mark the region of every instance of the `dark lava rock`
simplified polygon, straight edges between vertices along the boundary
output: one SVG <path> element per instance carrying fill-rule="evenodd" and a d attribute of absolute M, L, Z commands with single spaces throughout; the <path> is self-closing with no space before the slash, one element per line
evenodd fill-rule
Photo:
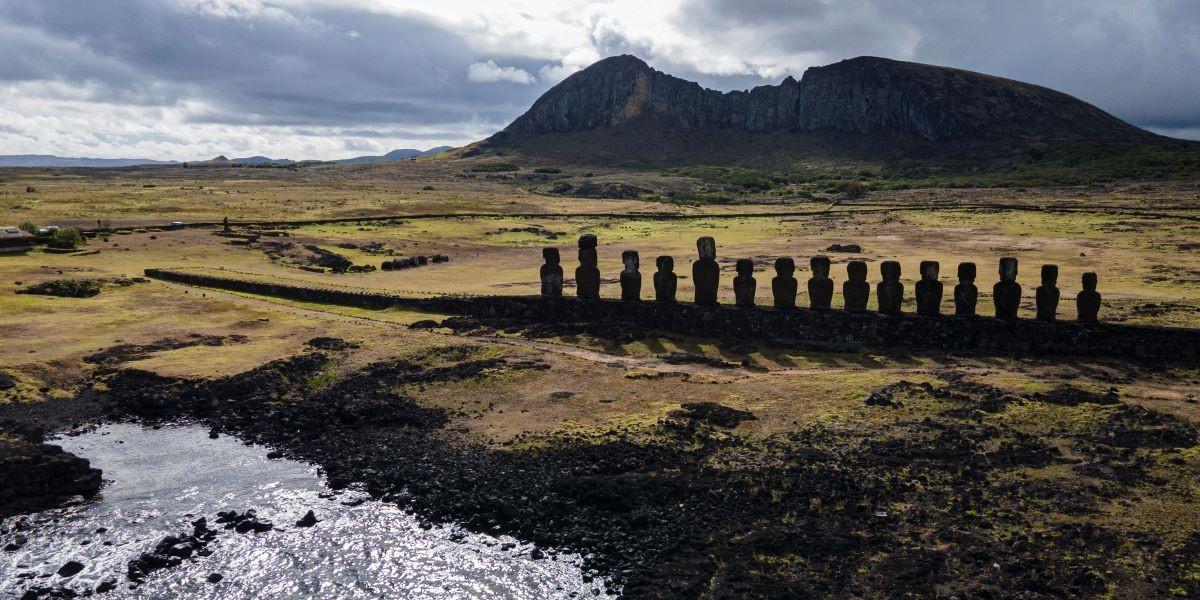
<path fill-rule="evenodd" d="M 84 569 L 84 565 L 77 561 L 72 560 L 61 566 L 56 572 L 59 577 L 70 577 L 80 572 Z"/>
<path fill-rule="evenodd" d="M 409 325 L 409 329 L 434 329 L 442 326 L 440 323 L 434 320 L 426 319 L 422 320 L 419 320 Z"/>
<path fill-rule="evenodd" d="M 206 579 L 208 582 L 213 584 L 218 583 L 223 580 L 224 576 L 219 573 L 213 573 L 208 575 Z"/>
<path fill-rule="evenodd" d="M 258 519 L 255 509 L 250 509 L 241 514 L 236 511 L 225 511 L 217 513 L 216 523 L 224 525 L 225 529 L 232 529 L 239 533 L 266 533 L 274 528 L 273 524 L 268 521 Z"/>
<path fill-rule="evenodd" d="M 1141 406 L 1126 404 L 1115 410 L 1095 432 L 1086 437 L 1095 443 L 1124 448 L 1188 448 L 1200 444 L 1200 433 L 1191 422 L 1173 415 L 1145 408 Z"/>
<path fill-rule="evenodd" d="M 295 526 L 300 527 L 311 527 L 318 523 L 319 521 L 312 510 L 309 510 L 302 518 L 295 523 Z"/>
<path fill-rule="evenodd" d="M 681 410 L 671 411 L 668 416 L 672 418 L 700 422 L 727 428 L 734 428 L 743 421 L 756 420 L 752 412 L 735 409 L 713 402 L 693 402 L 681 404 Z"/>
<path fill-rule="evenodd" d="M 311 339 L 306 342 L 307 345 L 318 349 L 336 351 L 359 347 L 359 344 L 348 342 L 339 338 L 323 336 L 319 336 Z"/>
<path fill-rule="evenodd" d="M 740 364 L 731 362 L 718 358 L 710 357 L 700 354 L 673 352 L 660 357 L 662 361 L 671 365 L 694 364 L 724 369 L 730 369 L 742 367 Z"/>
<path fill-rule="evenodd" d="M 1031 399 L 1036 401 L 1065 406 L 1077 406 L 1084 403 L 1103 405 L 1114 405 L 1120 402 L 1116 389 L 1112 388 L 1104 393 L 1088 392 L 1068 385 L 1059 387 L 1049 392 L 1033 394 Z"/>
<path fill-rule="evenodd" d="M 32 285 L 17 291 L 18 294 L 27 294 L 77 298 L 89 298 L 99 295 L 103 288 L 104 281 L 99 279 L 59 279 Z"/>
<path fill-rule="evenodd" d="M 827 247 L 825 251 L 829 252 L 846 253 L 862 253 L 862 247 L 857 244 L 836 244 L 836 243 Z"/>
<path fill-rule="evenodd" d="M 129 561 L 127 565 L 127 579 L 135 583 L 142 583 L 152 572 L 180 565 L 184 560 L 212 553 L 207 548 L 208 544 L 217 537 L 217 532 L 208 528 L 206 519 L 202 517 L 192 523 L 193 527 L 192 532 L 166 536 L 158 542 L 152 551 L 141 554 L 138 558 Z"/>
<path fill-rule="evenodd" d="M 55 506 L 74 496 L 91 497 L 98 492 L 102 482 L 100 470 L 91 467 L 89 461 L 66 452 L 59 446 L 25 441 L 0 439 L 0 481 L 5 482 L 0 488 L 0 517 L 28 511 L 41 510 Z"/>
<path fill-rule="evenodd" d="M 0 373 L 0 390 L 7 390 L 11 389 L 15 387 L 17 383 L 17 379 L 13 376 L 6 373 Z"/>

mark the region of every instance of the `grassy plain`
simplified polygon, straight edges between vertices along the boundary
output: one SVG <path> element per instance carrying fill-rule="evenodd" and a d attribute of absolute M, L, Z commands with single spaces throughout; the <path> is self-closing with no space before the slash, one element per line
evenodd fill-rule
<path fill-rule="evenodd" d="M 429 364 L 491 355 L 547 361 L 549 371 L 500 371 L 478 379 L 422 384 L 408 391 L 426 405 L 448 409 L 453 427 L 495 447 L 533 447 L 569 435 L 654 437 L 661 420 L 684 400 L 717 402 L 756 415 L 727 434 L 755 442 L 817 426 L 851 436 L 866 431 L 902 439 L 913 424 L 955 408 L 953 401 L 914 392 L 892 410 L 863 403 L 872 393 L 902 383 L 987 385 L 1009 398 L 998 411 L 974 413 L 975 422 L 1038 437 L 1068 458 L 1079 455 L 1076 441 L 1113 417 L 1114 406 L 1087 403 L 1071 406 L 1034 401 L 1033 396 L 1067 385 L 1096 393 L 1119 387 L 1120 400 L 1193 423 L 1200 423 L 1200 377 L 1194 365 L 1159 367 L 1102 359 L 1072 360 L 889 352 L 869 349 L 837 354 L 785 348 L 729 349 L 713 340 L 670 338 L 617 342 L 580 337 L 533 340 L 513 335 L 456 335 L 447 330 L 417 331 L 406 325 L 436 315 L 330 307 L 155 282 L 107 287 L 98 297 L 78 299 L 16 294 L 25 286 L 53 279 L 136 276 L 150 267 L 222 269 L 265 278 L 425 294 L 533 294 L 542 246 L 559 246 L 570 279 L 578 234 L 597 233 L 604 297 L 617 297 L 621 250 L 639 250 L 647 297 L 655 256 L 674 255 L 679 275 L 689 275 L 696 236 L 714 235 L 722 263 L 722 300 L 730 302 L 733 259 L 756 260 L 759 303 L 769 303 L 773 258 L 795 256 L 803 291 L 808 256 L 830 254 L 838 287 L 848 259 L 868 260 L 874 283 L 880 260 L 900 260 L 909 300 L 920 260 L 940 260 L 948 299 L 958 261 L 978 263 L 981 312 L 990 313 L 990 290 L 999 256 L 1019 257 L 1026 300 L 1021 313 L 1030 317 L 1039 264 L 1059 264 L 1063 318 L 1071 318 L 1082 272 L 1098 272 L 1106 321 L 1200 328 L 1200 184 L 1192 182 L 1122 183 L 1070 188 L 879 190 L 857 199 L 820 191 L 806 198 L 756 190 L 737 194 L 738 203 L 685 205 L 661 200 L 671 191 L 707 189 L 703 179 L 658 172 L 572 172 L 531 178 L 532 165 L 515 174 L 472 172 L 470 162 L 425 160 L 366 167 L 313 167 L 305 169 L 168 169 L 0 171 L 0 211 L 5 221 L 86 226 L 101 218 L 126 231 L 95 237 L 77 254 L 32 253 L 0 257 L 0 368 L 18 383 L 0 394 L 0 402 L 53 402 L 104 384 L 90 355 L 121 345 L 146 346 L 120 365 L 174 377 L 222 377 L 300 352 L 311 337 L 334 336 L 360 344 L 334 361 L 329 375 L 312 381 L 318 387 L 374 361 L 401 356 Z M 1128 494 L 1103 496 L 1085 517 L 1044 507 L 1043 528 L 1081 520 L 1130 532 L 1154 533 L 1179 543 L 1200 530 L 1195 474 L 1200 473 L 1200 451 L 1138 448 L 1159 484 L 1136 483 Z M 265 241 L 321 246 L 361 264 L 377 264 L 390 257 L 360 249 L 375 242 L 395 256 L 447 254 L 451 261 L 400 271 L 351 274 L 314 273 L 267 255 Z M 274 228 L 288 235 L 238 246 L 212 228 L 157 230 L 171 220 L 216 222 L 227 215 L 234 223 L 380 217 L 355 221 L 299 223 Z M 547 193 L 554 181 L 599 180 L 642 186 L 649 200 L 578 198 Z M 998 477 L 1048 481 L 1065 490 L 1108 484 L 1093 473 L 1055 463 L 1007 471 Z M 662 359 L 671 353 L 702 354 L 733 365 L 670 364 Z M 859 244 L 859 253 L 826 253 L 830 244 Z M 218 345 L 187 343 L 197 335 L 226 338 Z M 692 297 L 691 277 L 680 279 L 680 298 Z"/>

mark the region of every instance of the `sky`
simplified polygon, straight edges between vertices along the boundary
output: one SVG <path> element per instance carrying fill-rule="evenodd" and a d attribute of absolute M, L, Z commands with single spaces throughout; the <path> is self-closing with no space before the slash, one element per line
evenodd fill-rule
<path fill-rule="evenodd" d="M 1079 97 L 1139 126 L 1177 137 L 1200 140 L 1200 0 L 614 0 L 610 2 L 497 0 L 0 0 L 0 153 L 194 160 L 219 155 L 331 159 L 473 142 L 501 129 L 555 83 L 604 56 L 633 53 L 658 69 L 724 91 L 777 83 L 789 74 L 800 77 L 806 68 L 866 54 L 957 67 L 1044 85 Z"/>

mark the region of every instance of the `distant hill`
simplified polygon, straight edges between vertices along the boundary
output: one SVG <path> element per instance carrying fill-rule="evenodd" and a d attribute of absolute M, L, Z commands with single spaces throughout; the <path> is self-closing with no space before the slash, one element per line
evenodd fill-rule
<path fill-rule="evenodd" d="M 263 156 L 255 156 L 251 157 L 230 159 L 229 162 L 246 165 L 255 165 L 270 164 L 287 165 L 292 164 L 296 162 L 289 159 L 274 159 Z"/>
<path fill-rule="evenodd" d="M 342 159 L 334 162 L 345 164 L 354 164 L 386 162 L 442 153 L 453 149 L 453 147 L 447 146 L 440 146 L 423 151 L 414 149 L 402 149 L 394 150 L 382 156 L 363 156 L 347 159 Z"/>
<path fill-rule="evenodd" d="M 91 167 L 106 168 L 142 165 L 165 164 L 178 164 L 177 161 L 161 161 L 146 159 L 119 158 L 113 159 L 89 158 L 73 158 L 48 155 L 0 155 L 0 167 Z"/>
<path fill-rule="evenodd" d="M 633 55 L 606 58 L 567 78 L 540 97 L 524 115 L 468 152 L 503 154 L 509 150 L 571 162 L 619 162 L 665 164 L 704 161 L 743 162 L 757 156 L 811 156 L 814 152 L 855 156 L 904 151 L 910 156 L 969 151 L 1000 154 L 1035 143 L 1070 141 L 1133 143 L 1157 143 L 1173 141 L 1133 126 L 1081 100 L 1044 87 L 958 69 L 865 56 L 807 70 L 799 81 L 789 76 L 779 84 L 723 93 L 655 70 Z"/>
<path fill-rule="evenodd" d="M 182 165 L 180 161 L 163 161 L 147 159 L 124 159 L 73 158 L 48 155 L 0 155 L 0 167 L 19 167 L 108 168 L 147 165 Z M 207 160 L 188 162 L 189 166 L 214 167 L 224 167 L 238 165 L 278 165 L 285 166 L 302 162 L 289 159 L 276 159 L 260 155 L 248 157 L 228 159 L 224 154 Z M 454 149 L 449 146 L 439 146 L 428 150 L 404 149 L 395 150 L 381 156 L 364 156 L 348 159 L 331 161 L 345 164 L 386 162 L 442 153 Z"/>

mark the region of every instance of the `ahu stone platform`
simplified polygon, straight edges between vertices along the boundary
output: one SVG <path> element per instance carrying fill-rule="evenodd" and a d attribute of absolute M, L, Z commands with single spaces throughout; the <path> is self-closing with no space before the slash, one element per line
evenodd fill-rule
<path fill-rule="evenodd" d="M 146 277 L 178 283 L 307 301 L 377 309 L 390 307 L 467 316 L 506 326 L 543 323 L 627 325 L 638 330 L 714 339 L 758 341 L 783 344 L 793 341 L 890 348 L 1015 355 L 1077 355 L 1125 357 L 1143 360 L 1183 362 L 1200 360 L 1200 330 L 1138 326 L 1100 322 L 1013 320 L 981 316 L 890 314 L 797 308 L 741 307 L 723 304 L 699 305 L 693 303 L 519 296 L 437 296 L 425 298 L 312 284 L 274 282 L 240 276 L 167 269 L 146 269 Z"/>

